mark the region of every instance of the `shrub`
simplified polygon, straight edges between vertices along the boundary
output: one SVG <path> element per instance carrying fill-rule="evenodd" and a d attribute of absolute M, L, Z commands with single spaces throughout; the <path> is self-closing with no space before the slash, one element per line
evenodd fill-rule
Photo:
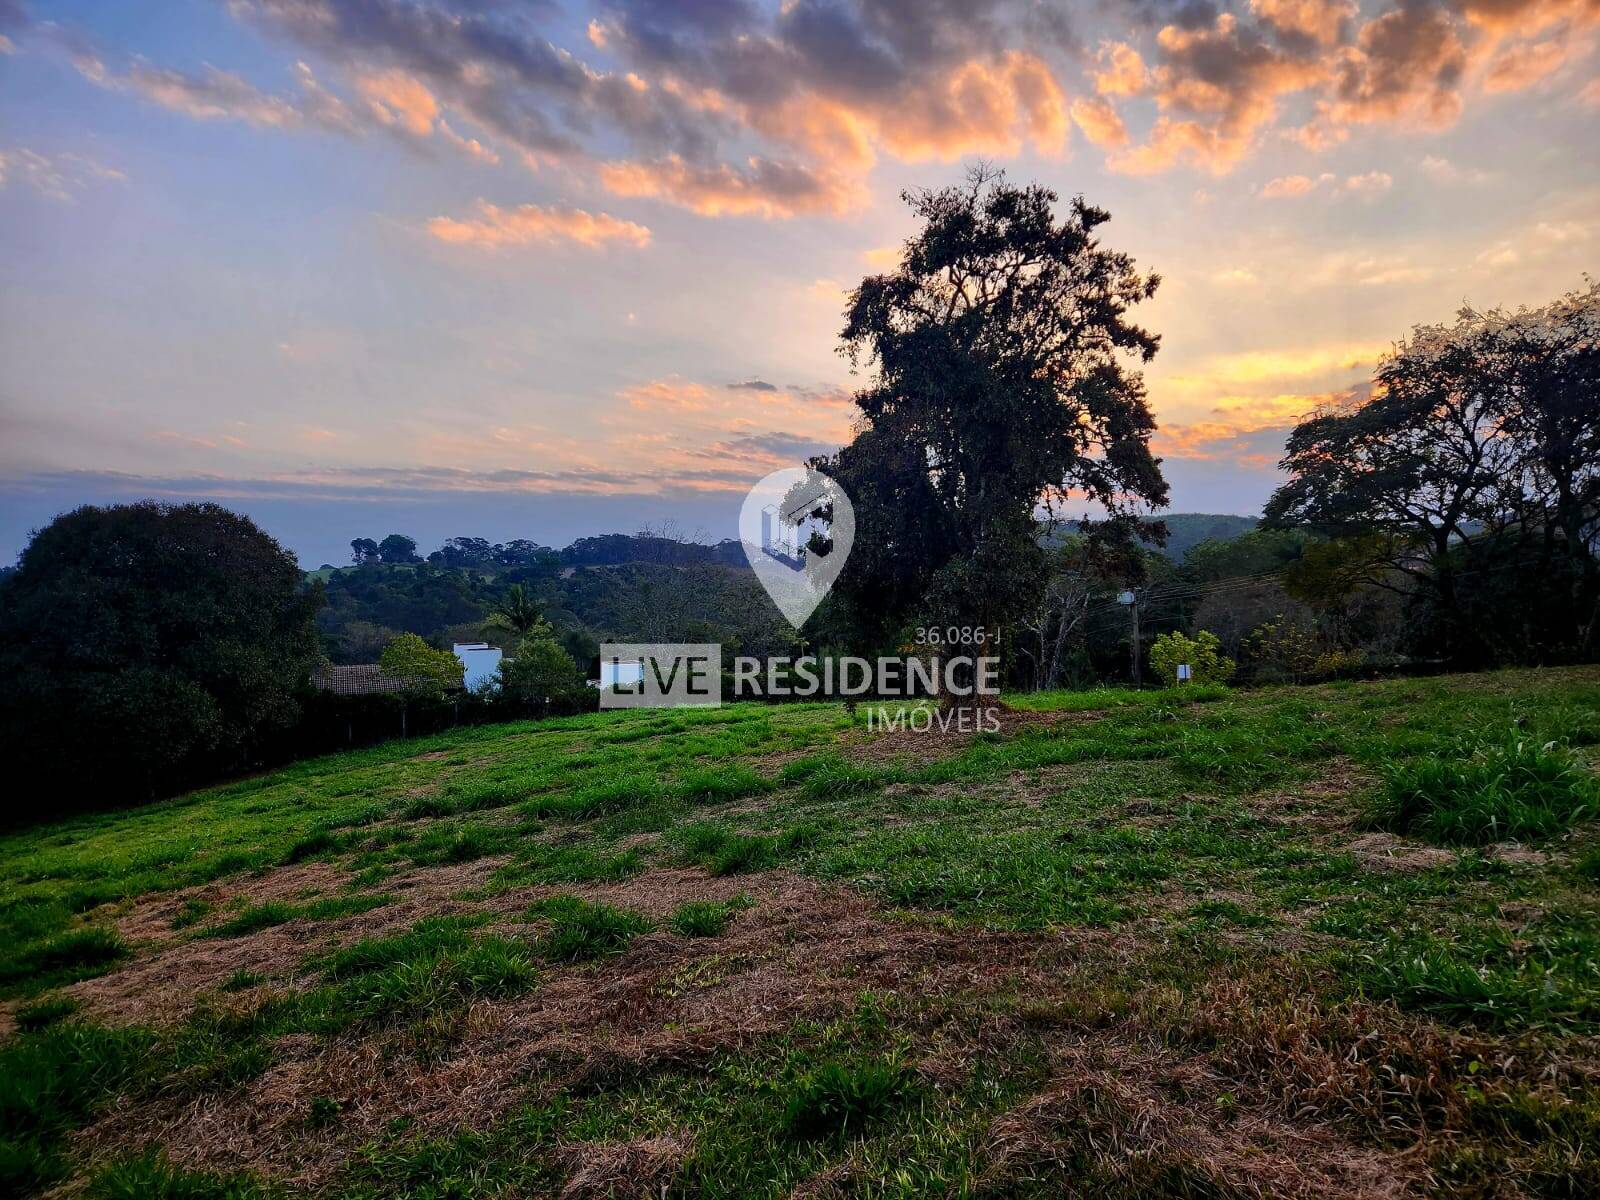
<path fill-rule="evenodd" d="M 145 502 L 104 507 L 86 506 L 59 517 L 34 535 L 6 582 L 0 620 L 0 753 L 8 768 L 8 820 L 58 815 L 62 805 L 112 805 L 145 799 L 253 760 L 262 744 L 293 725 L 300 710 L 299 696 L 319 656 L 314 615 L 322 600 L 320 588 L 305 588 L 295 558 L 248 519 L 210 503 L 174 505 Z"/>
<path fill-rule="evenodd" d="M 576 712 L 592 706 L 592 693 L 585 683 L 583 672 L 557 639 L 550 625 L 540 620 L 520 638 L 512 656 L 502 661 L 499 674 L 499 689 L 504 700 L 518 710 L 538 715 Z"/>
<path fill-rule="evenodd" d="M 403 681 L 407 692 L 422 698 L 439 698 L 448 689 L 461 688 L 464 666 L 453 654 L 435 649 L 415 633 L 402 633 L 388 643 L 380 656 L 380 665 L 384 674 Z"/>
<path fill-rule="evenodd" d="M 1472 845 L 1502 840 L 1546 837 L 1596 814 L 1600 791 L 1594 776 L 1564 748 L 1512 737 L 1500 742 L 1458 746 L 1453 754 L 1394 764 L 1384 771 L 1383 792 L 1364 817 L 1367 827 L 1414 834 L 1442 843 Z"/>
<path fill-rule="evenodd" d="M 1150 652 L 1151 667 L 1169 687 L 1178 683 L 1178 665 L 1187 663 L 1192 669 L 1190 683 L 1217 683 L 1226 681 L 1235 671 L 1235 662 L 1222 654 L 1220 640 L 1213 634 L 1201 629 L 1192 640 L 1175 630 L 1154 639 Z"/>
<path fill-rule="evenodd" d="M 856 1132 L 869 1122 L 890 1110 L 907 1088 L 906 1072 L 899 1065 L 891 1062 L 845 1063 L 829 1062 L 799 1080 L 785 1108 L 781 1122 L 784 1132 L 791 1137 L 808 1138 Z"/>

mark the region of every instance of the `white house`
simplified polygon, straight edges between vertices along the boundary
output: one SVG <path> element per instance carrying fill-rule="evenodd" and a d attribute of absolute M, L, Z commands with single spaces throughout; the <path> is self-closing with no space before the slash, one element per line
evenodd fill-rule
<path fill-rule="evenodd" d="M 453 652 L 464 668 L 464 687 L 471 691 L 495 680 L 501 663 L 502 650 L 484 643 L 454 643 Z"/>
<path fill-rule="evenodd" d="M 603 689 L 630 688 L 643 680 L 643 665 L 640 661 L 602 660 L 600 666 L 600 677 L 598 681 L 591 681 L 591 685 Z"/>

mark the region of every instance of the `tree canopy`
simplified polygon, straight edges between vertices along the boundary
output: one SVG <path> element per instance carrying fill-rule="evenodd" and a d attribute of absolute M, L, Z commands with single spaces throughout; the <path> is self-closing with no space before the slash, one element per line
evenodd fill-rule
<path fill-rule="evenodd" d="M 551 627 L 542 620 L 537 620 L 523 635 L 510 658 L 501 662 L 500 683 L 503 696 L 520 709 L 537 714 L 574 710 L 589 698 L 582 671 L 557 640 Z"/>
<path fill-rule="evenodd" d="M 1600 610 L 1600 570 L 1593 548 L 1600 526 L 1600 284 L 1591 284 L 1538 309 L 1461 311 L 1453 325 L 1420 326 L 1378 366 L 1370 398 L 1318 411 L 1292 431 L 1282 465 L 1292 478 L 1275 493 L 1265 511 L 1269 525 L 1304 525 L 1343 539 L 1360 539 L 1367 569 L 1384 568 L 1428 597 L 1446 643 L 1464 644 L 1494 633 L 1467 621 L 1460 580 L 1480 590 L 1487 574 L 1531 576 L 1533 582 L 1559 581 L 1560 595 L 1547 589 L 1535 603 L 1559 608 L 1563 653 L 1592 652 Z M 1348 553 L 1341 562 L 1347 574 L 1358 565 Z"/>
<path fill-rule="evenodd" d="M 248 519 L 211 503 L 172 505 L 146 502 L 108 507 L 86 506 L 60 517 L 34 536 L 0 594 L 0 733 L 7 761 L 18 775 L 46 774 L 54 784 L 42 802 L 57 804 L 93 787 L 127 798 L 139 798 L 212 771 L 242 767 L 262 740 L 294 723 L 299 711 L 296 697 L 320 655 L 312 616 L 321 602 L 320 588 L 305 588 L 293 557 Z"/>
<path fill-rule="evenodd" d="M 439 697 L 448 688 L 458 688 L 462 685 L 464 665 L 453 653 L 436 649 L 415 633 L 402 633 L 391 640 L 384 648 L 378 662 L 385 674 L 404 681 L 407 693 L 420 697 Z"/>
<path fill-rule="evenodd" d="M 842 483 L 857 512 L 856 545 L 835 591 L 856 639 L 882 642 L 916 617 L 969 626 L 1000 624 L 1033 605 L 1044 583 L 1044 558 L 1037 539 L 1036 512 L 1071 497 L 1100 507 L 1114 519 L 1130 520 L 1140 504 L 1165 504 L 1168 490 L 1147 442 L 1154 426 L 1137 365 L 1155 355 L 1159 339 L 1130 320 L 1128 310 L 1155 293 L 1159 277 L 1138 272 L 1130 256 L 1101 246 L 1096 233 L 1110 215 L 1077 197 L 1057 219 L 1057 194 L 1041 186 L 1014 187 L 999 173 L 979 167 L 963 186 L 904 194 L 922 228 L 906 243 L 896 270 L 864 279 L 851 295 L 841 346 L 853 365 L 871 371 L 870 382 L 855 395 L 860 431 L 836 456 L 813 463 Z"/>

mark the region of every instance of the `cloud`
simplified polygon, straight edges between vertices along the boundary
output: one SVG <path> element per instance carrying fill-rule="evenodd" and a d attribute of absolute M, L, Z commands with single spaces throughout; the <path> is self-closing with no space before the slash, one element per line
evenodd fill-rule
<path fill-rule="evenodd" d="M 1363 174 L 1347 176 L 1341 183 L 1330 171 L 1315 177 L 1298 174 L 1274 178 L 1261 187 L 1260 194 L 1263 198 L 1276 199 L 1300 197 L 1320 189 L 1329 188 L 1351 194 L 1372 196 L 1388 190 L 1393 184 L 1393 177 L 1384 171 L 1374 170 Z"/>
<path fill-rule="evenodd" d="M 1345 179 L 1343 186 L 1345 191 L 1365 195 L 1374 195 L 1389 190 L 1393 183 L 1393 177 L 1384 171 L 1373 170 L 1364 174 L 1350 176 Z"/>
<path fill-rule="evenodd" d="M 1391 346 L 1387 343 L 1355 343 L 1297 346 L 1213 356 L 1192 369 L 1166 378 L 1160 388 L 1169 403 L 1188 405 L 1203 403 L 1211 407 L 1213 415 L 1235 417 L 1244 412 L 1254 421 L 1265 406 L 1276 405 L 1274 419 L 1281 420 L 1299 401 L 1280 398 L 1304 395 L 1303 388 L 1308 384 L 1314 388 L 1347 387 L 1355 376 L 1367 374 Z"/>
<path fill-rule="evenodd" d="M 602 185 L 614 195 L 663 199 L 704 216 L 754 216 L 783 218 L 803 214 L 840 214 L 857 206 L 865 199 L 858 188 L 847 181 L 829 177 L 796 164 L 751 157 L 741 169 L 725 164 L 708 167 L 695 165 L 675 156 L 650 162 L 612 162 L 601 165 L 598 172 Z"/>
<path fill-rule="evenodd" d="M 1460 10 L 1473 26 L 1497 35 L 1533 36 L 1558 25 L 1580 28 L 1591 27 L 1600 24 L 1600 11 L 1591 0 L 1457 0 Z"/>
<path fill-rule="evenodd" d="M 1272 179 L 1261 188 L 1260 195 L 1265 198 L 1286 198 L 1302 196 L 1317 188 L 1320 183 L 1331 179 L 1332 175 L 1325 175 L 1319 178 L 1314 178 L 1304 175 L 1291 175 Z"/>
<path fill-rule="evenodd" d="M 1405 122 L 1436 129 L 1453 123 L 1461 109 L 1460 87 L 1467 64 L 1467 51 L 1447 9 L 1424 0 L 1413 0 L 1362 25 L 1354 46 L 1345 47 L 1338 57 L 1329 113 L 1340 123 Z"/>
<path fill-rule="evenodd" d="M 126 175 L 121 171 L 104 165 L 89 157 L 69 152 L 48 156 L 25 147 L 0 150 L 0 189 L 15 183 L 27 186 L 49 199 L 66 202 L 72 200 L 76 194 L 97 183 L 125 181 Z"/>
<path fill-rule="evenodd" d="M 593 214 L 583 209 L 554 207 L 526 204 L 508 210 L 479 199 L 476 217 L 463 220 L 442 216 L 427 221 L 426 230 L 431 236 L 449 244 L 488 248 L 542 244 L 571 243 L 591 248 L 611 243 L 623 243 L 641 248 L 649 243 L 652 234 L 647 227 L 603 213 Z"/>
<path fill-rule="evenodd" d="M 1358 13 L 1358 6 L 1351 0 L 1249 0 L 1250 11 L 1281 34 L 1326 46 L 1332 46 L 1342 41 L 1348 27 Z"/>
<path fill-rule="evenodd" d="M 373 115 L 380 123 L 388 125 L 397 124 L 416 136 L 426 136 L 432 133 L 440 114 L 440 105 L 433 93 L 416 78 L 398 69 L 357 75 L 356 87 L 365 98 Z"/>
<path fill-rule="evenodd" d="M 1227 173 L 1252 150 L 1257 133 L 1275 119 L 1280 98 L 1307 89 L 1326 76 L 1326 68 L 1315 56 L 1284 48 L 1232 14 L 1222 13 L 1209 25 L 1188 29 L 1169 24 L 1158 33 L 1159 64 L 1151 71 L 1149 90 L 1162 114 L 1144 145 L 1111 159 L 1112 168 L 1137 174 L 1163 170 L 1185 161 L 1218 175 Z"/>
<path fill-rule="evenodd" d="M 1096 146 L 1116 148 L 1126 145 L 1129 140 L 1129 134 L 1123 121 L 1113 104 L 1103 97 L 1080 97 L 1072 102 L 1071 109 L 1072 118 L 1090 142 Z"/>
<path fill-rule="evenodd" d="M 198 120 L 237 119 L 261 127 L 289 128 L 306 124 L 307 114 L 292 100 L 262 92 L 238 75 L 207 66 L 201 76 L 192 76 L 179 71 L 136 63 L 123 77 L 105 76 L 108 83 L 134 92 L 150 102 Z M 338 121 L 338 127 L 345 128 L 347 123 Z"/>
<path fill-rule="evenodd" d="M 775 392 L 779 390 L 775 385 L 757 378 L 753 378 L 746 381 L 728 384 L 728 388 L 734 390 L 740 390 L 766 392 Z"/>
<path fill-rule="evenodd" d="M 1486 182 L 1495 177 L 1492 172 L 1474 168 L 1463 168 L 1440 156 L 1427 155 L 1420 161 L 1419 166 L 1422 172 L 1438 182 L 1450 184 L 1477 184 Z"/>
<path fill-rule="evenodd" d="M 1075 124 L 1116 172 L 1147 175 L 1187 165 L 1220 177 L 1251 155 L 1288 110 L 1295 122 L 1281 134 L 1319 153 L 1345 139 L 1352 126 L 1399 123 L 1439 128 L 1457 119 L 1468 84 L 1486 94 L 1526 88 L 1588 50 L 1586 30 L 1600 21 L 1594 0 L 1397 0 L 1365 19 L 1354 0 L 1247 0 L 1229 12 L 1210 0 L 1125 0 L 1116 10 L 1131 20 L 1087 56 L 1065 21 L 1035 0 L 692 0 L 597 0 L 579 28 L 550 3 L 514 7 L 492 0 L 232 0 L 228 10 L 334 72 L 338 90 L 323 86 L 301 63 L 296 88 L 281 93 L 214 66 L 192 73 L 137 61 L 120 74 L 56 25 L 54 34 L 89 78 L 199 119 L 233 119 L 266 129 L 320 128 L 358 137 L 383 130 L 415 149 L 444 146 L 487 165 L 507 156 L 537 170 L 555 164 L 594 178 L 612 194 L 653 198 L 710 217 L 841 215 L 864 206 L 868 174 L 884 156 L 906 162 L 1065 151 Z M 1074 85 L 1063 49 L 1081 64 L 1082 83 Z"/>
<path fill-rule="evenodd" d="M 1576 39 L 1555 38 L 1541 42 L 1526 42 L 1513 45 L 1500 52 L 1490 61 L 1483 79 L 1484 91 L 1491 93 L 1517 91 L 1546 81 L 1570 61 L 1590 51 L 1593 47 Z"/>
<path fill-rule="evenodd" d="M 1149 85 L 1149 73 L 1141 55 L 1133 46 L 1122 42 L 1103 43 L 1097 55 L 1099 66 L 1092 74 L 1095 89 L 1100 95 L 1110 97 L 1126 97 L 1142 94 Z"/>
<path fill-rule="evenodd" d="M 1187 423 L 1161 424 L 1152 439 L 1152 449 L 1166 458 L 1227 462 L 1243 467 L 1272 467 L 1281 457 L 1286 436 L 1293 427 L 1312 413 L 1356 404 L 1370 394 L 1370 385 L 1364 382 L 1350 388 L 1316 393 L 1282 393 L 1251 397 L 1222 397 L 1213 408 L 1210 419 Z"/>

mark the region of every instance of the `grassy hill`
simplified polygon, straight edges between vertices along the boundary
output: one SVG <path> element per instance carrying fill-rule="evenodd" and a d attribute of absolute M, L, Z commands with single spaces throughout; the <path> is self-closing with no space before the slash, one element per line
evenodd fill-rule
<path fill-rule="evenodd" d="M 0 839 L 0 1181 L 0 1192 L 60 1187 L 94 1196 L 327 1197 L 939 1195 L 1593 1195 L 1600 1186 L 1600 839 L 1595 824 L 1600 669 L 1580 669 L 1235 692 L 1039 694 L 986 737 L 877 733 L 832 704 L 634 712 L 467 730 L 313 761 L 127 813 L 90 816 Z"/>

